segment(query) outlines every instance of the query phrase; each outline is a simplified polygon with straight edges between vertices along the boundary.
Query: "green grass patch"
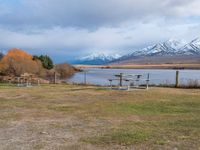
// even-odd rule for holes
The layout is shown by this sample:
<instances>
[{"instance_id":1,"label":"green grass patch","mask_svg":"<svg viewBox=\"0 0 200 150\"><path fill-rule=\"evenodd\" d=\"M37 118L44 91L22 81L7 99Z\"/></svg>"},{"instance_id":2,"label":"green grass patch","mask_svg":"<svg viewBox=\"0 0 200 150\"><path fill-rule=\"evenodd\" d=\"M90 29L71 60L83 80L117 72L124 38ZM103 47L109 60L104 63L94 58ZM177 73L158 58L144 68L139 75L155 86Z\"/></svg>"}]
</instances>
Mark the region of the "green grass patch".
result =
<instances>
[{"instance_id":1,"label":"green grass patch","mask_svg":"<svg viewBox=\"0 0 200 150\"><path fill-rule=\"evenodd\" d=\"M19 107L26 107L27 105L27 103L23 101L15 99L16 100L4 99L0 99L0 108L4 108Z\"/></svg>"},{"instance_id":2,"label":"green grass patch","mask_svg":"<svg viewBox=\"0 0 200 150\"><path fill-rule=\"evenodd\" d=\"M181 103L179 106L179 103L170 102L154 101L156 102L150 101L151 102L145 101L147 102L125 102L114 104L111 105L107 107L107 111L112 112L123 115L128 115L132 114L141 115L160 115L175 114L179 114L200 112L199 108L200 108L197 104L196 106L195 103Z\"/></svg>"},{"instance_id":3,"label":"green grass patch","mask_svg":"<svg viewBox=\"0 0 200 150\"><path fill-rule=\"evenodd\" d=\"M84 142L94 144L100 145L107 144L111 144L126 145L130 145L135 144L142 143L148 140L150 136L151 135L147 132L140 130L130 130L122 129L118 129L111 132L112 133L104 134L99 136L91 137L84 139L81 140Z\"/></svg>"},{"instance_id":4,"label":"green grass patch","mask_svg":"<svg viewBox=\"0 0 200 150\"><path fill-rule=\"evenodd\" d=\"M190 128L194 128L192 129L196 128L200 130L199 127L200 129L200 118L195 118L197 119L181 119L180 121L180 119L173 121L168 121L167 124L169 126L173 126L179 128L185 128L189 129Z\"/></svg>"}]
</instances>

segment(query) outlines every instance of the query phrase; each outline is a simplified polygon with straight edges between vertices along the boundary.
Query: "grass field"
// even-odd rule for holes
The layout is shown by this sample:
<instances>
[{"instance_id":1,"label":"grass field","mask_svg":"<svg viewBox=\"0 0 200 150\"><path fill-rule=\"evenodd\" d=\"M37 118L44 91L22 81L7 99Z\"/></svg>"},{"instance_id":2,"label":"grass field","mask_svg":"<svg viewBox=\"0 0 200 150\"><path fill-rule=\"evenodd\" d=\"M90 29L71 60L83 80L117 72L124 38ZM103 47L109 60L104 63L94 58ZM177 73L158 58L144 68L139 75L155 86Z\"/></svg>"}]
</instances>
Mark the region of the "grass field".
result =
<instances>
[{"instance_id":1,"label":"grass field","mask_svg":"<svg viewBox=\"0 0 200 150\"><path fill-rule=\"evenodd\" d=\"M150 88L148 91L144 90L137 90L129 92L123 91L112 91L108 89L100 87L63 85L50 85L28 88L18 88L5 85L0 87L0 149L7 150L16 149L42 149L77 150L81 149L85 150L89 150L132 149L141 149L152 150L157 149L196 150L200 150L200 89L184 89L162 88Z\"/></svg>"}]
</instances>

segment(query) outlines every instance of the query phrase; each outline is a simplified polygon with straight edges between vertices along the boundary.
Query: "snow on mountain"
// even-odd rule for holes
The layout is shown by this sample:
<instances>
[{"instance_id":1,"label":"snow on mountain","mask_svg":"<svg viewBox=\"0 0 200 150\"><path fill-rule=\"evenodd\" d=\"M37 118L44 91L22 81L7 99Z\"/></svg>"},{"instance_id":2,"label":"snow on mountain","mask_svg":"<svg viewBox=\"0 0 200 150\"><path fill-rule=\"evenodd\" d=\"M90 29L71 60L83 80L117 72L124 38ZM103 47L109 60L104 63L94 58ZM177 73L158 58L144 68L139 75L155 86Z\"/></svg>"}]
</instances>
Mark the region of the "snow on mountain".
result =
<instances>
[{"instance_id":1,"label":"snow on mountain","mask_svg":"<svg viewBox=\"0 0 200 150\"><path fill-rule=\"evenodd\" d=\"M87 56L79 58L75 61L75 64L81 64L96 65L100 65L109 63L109 62L119 58L120 56L121 58L121 56L117 54L113 54L99 53L95 53L91 54Z\"/></svg>"},{"instance_id":2,"label":"snow on mountain","mask_svg":"<svg viewBox=\"0 0 200 150\"><path fill-rule=\"evenodd\" d=\"M116 54L108 55L110 54L100 53L94 53L87 56L83 57L81 57L80 60L93 60L97 59L106 60L111 60L116 59L120 57L120 55Z\"/></svg>"},{"instance_id":3,"label":"snow on mountain","mask_svg":"<svg viewBox=\"0 0 200 150\"><path fill-rule=\"evenodd\" d=\"M191 42L187 44L183 47L180 49L179 54L188 54L186 55L200 54L200 38L197 38L191 41Z\"/></svg>"},{"instance_id":4,"label":"snow on mountain","mask_svg":"<svg viewBox=\"0 0 200 150\"><path fill-rule=\"evenodd\" d=\"M187 44L185 41L181 40L179 40L171 39L162 43L160 43L150 46L147 47L142 49L136 50L133 52L129 54L125 55L118 59L119 60L123 60L135 58L140 57L158 56L168 56L185 55L193 55L200 54L200 38L198 38L194 40Z\"/></svg>"},{"instance_id":5,"label":"snow on mountain","mask_svg":"<svg viewBox=\"0 0 200 150\"><path fill-rule=\"evenodd\" d=\"M139 56L143 55L146 56L161 55L165 54L166 55L173 55L178 52L178 50L186 44L187 43L185 43L181 41L175 40L169 39L171 40L165 41L166 42L156 44L152 46L150 46L141 50L139 50L140 53L137 52L139 51L136 51L137 55L135 56ZM139 54L141 55L138 55Z\"/></svg>"},{"instance_id":6,"label":"snow on mountain","mask_svg":"<svg viewBox=\"0 0 200 150\"><path fill-rule=\"evenodd\" d=\"M181 40L171 39L167 41L162 44L164 45L168 48L170 48L174 50L175 50L175 52L186 44L188 44L183 40Z\"/></svg>"}]
</instances>

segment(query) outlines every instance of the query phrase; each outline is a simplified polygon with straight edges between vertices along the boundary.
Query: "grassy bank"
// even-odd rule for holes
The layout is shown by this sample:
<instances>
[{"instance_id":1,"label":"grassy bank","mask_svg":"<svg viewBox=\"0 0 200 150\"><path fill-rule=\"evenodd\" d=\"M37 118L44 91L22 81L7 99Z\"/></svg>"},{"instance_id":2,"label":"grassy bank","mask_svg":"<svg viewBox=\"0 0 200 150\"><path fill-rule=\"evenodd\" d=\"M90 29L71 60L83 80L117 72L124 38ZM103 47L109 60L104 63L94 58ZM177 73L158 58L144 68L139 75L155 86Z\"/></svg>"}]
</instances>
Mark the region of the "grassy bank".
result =
<instances>
[{"instance_id":1,"label":"grassy bank","mask_svg":"<svg viewBox=\"0 0 200 150\"><path fill-rule=\"evenodd\" d=\"M0 86L0 149L75 149L134 149L200 149L200 90L196 89L153 88L149 90L137 90L129 92L123 91L113 91L100 87L91 86L65 85L47 85L38 87L26 88L21 88L6 86Z\"/></svg>"}]
</instances>

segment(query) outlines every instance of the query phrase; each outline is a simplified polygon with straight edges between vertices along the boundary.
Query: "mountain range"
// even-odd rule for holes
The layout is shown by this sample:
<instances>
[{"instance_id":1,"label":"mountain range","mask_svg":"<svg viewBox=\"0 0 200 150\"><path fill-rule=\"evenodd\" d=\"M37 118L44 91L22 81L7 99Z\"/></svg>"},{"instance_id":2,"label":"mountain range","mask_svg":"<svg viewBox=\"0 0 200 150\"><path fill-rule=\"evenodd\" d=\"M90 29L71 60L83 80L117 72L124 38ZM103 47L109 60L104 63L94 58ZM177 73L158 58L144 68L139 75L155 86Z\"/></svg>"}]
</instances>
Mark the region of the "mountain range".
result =
<instances>
[{"instance_id":1,"label":"mountain range","mask_svg":"<svg viewBox=\"0 0 200 150\"><path fill-rule=\"evenodd\" d=\"M91 54L87 56L79 58L74 61L74 64L78 64L93 65L104 65L109 63L120 58L121 56L117 54L109 55L110 54L100 53L95 53Z\"/></svg>"},{"instance_id":2,"label":"mountain range","mask_svg":"<svg viewBox=\"0 0 200 150\"><path fill-rule=\"evenodd\" d=\"M94 54L84 57L81 58L76 61L77 63L81 64L100 65L112 63L126 63L137 62L138 60L138 63L143 61L146 60L146 63L158 60L160 61L165 60L165 63L169 62L170 63L174 61L179 60L180 62L185 60L186 59L192 59L190 58L200 59L200 38L197 38L191 41L192 42L187 43L184 41L171 39L162 43L158 43L138 50L135 50L131 53L121 56L117 54L115 55L108 55L100 53L98 54Z\"/></svg>"}]
</instances>

